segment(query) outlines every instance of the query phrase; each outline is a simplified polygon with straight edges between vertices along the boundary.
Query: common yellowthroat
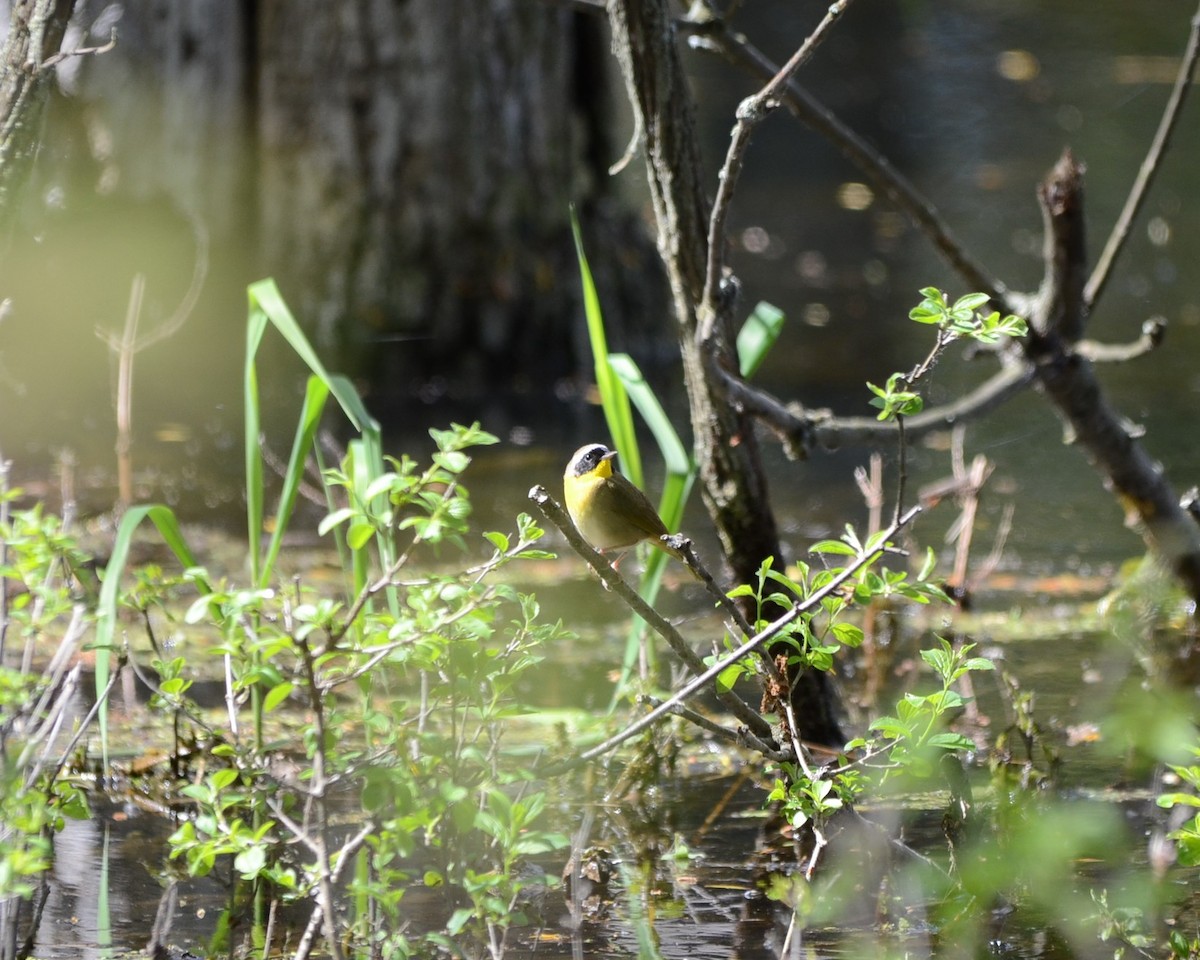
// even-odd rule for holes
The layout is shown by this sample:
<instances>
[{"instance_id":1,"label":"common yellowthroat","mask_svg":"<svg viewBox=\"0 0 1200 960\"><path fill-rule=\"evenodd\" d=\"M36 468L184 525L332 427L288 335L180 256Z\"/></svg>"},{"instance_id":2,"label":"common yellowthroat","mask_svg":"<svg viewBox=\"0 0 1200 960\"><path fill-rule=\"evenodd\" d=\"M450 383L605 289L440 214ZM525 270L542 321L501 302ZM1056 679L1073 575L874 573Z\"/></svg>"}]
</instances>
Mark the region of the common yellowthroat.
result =
<instances>
[{"instance_id":1,"label":"common yellowthroat","mask_svg":"<svg viewBox=\"0 0 1200 960\"><path fill-rule=\"evenodd\" d=\"M613 469L612 462L617 453L598 443L582 446L572 457L564 474L564 490L567 510L577 529L592 546L601 551L621 549L646 541L682 561L681 552L659 538L670 535L667 528L645 495L627 478Z\"/></svg>"}]
</instances>

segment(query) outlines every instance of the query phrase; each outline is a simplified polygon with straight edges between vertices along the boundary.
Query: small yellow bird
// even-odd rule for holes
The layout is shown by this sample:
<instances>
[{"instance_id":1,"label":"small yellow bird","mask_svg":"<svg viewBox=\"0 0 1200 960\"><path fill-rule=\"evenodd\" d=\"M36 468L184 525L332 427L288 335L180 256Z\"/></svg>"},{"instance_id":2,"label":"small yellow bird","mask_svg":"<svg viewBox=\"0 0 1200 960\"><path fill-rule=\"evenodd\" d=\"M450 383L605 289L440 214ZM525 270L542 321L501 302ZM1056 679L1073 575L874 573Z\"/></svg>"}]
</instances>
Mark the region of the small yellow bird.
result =
<instances>
[{"instance_id":1,"label":"small yellow bird","mask_svg":"<svg viewBox=\"0 0 1200 960\"><path fill-rule=\"evenodd\" d=\"M667 528L643 492L624 476L612 468L612 460L617 454L598 442L580 447L572 457L564 474L564 490L567 510L573 522L585 540L601 552L631 547L640 542L646 541L682 561L681 552L660 538L669 535Z\"/></svg>"}]
</instances>

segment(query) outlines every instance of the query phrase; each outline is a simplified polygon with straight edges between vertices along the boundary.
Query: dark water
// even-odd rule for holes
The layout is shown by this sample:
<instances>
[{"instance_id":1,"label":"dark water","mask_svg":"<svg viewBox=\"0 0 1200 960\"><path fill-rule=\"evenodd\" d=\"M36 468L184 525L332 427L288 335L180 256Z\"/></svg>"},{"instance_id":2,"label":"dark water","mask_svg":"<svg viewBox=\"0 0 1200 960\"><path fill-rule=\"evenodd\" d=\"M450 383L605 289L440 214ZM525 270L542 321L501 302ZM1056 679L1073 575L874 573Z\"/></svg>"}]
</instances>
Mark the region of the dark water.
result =
<instances>
[{"instance_id":1,"label":"dark water","mask_svg":"<svg viewBox=\"0 0 1200 960\"><path fill-rule=\"evenodd\" d=\"M1091 249L1098 250L1132 180L1169 90L1163 78L1182 51L1191 6L1178 2L1017 2L872 4L861 0L812 66L814 88L892 158L936 203L965 244L1011 286L1031 290L1039 280L1040 225L1033 186L1067 144L1087 163ZM748 303L766 299L786 310L790 325L759 379L776 394L854 414L869 413L862 382L912 364L928 347L904 317L925 284L966 292L922 239L861 184L861 175L828 146L779 115L758 131L734 212L735 263ZM89 511L107 508L114 488L111 356L93 328L120 329L132 273L144 270L154 307L169 312L191 269L192 240L169 213L140 202L115 221L75 210L56 211L37 241L0 264L1 295L39 304L0 323L0 449L18 480L57 502L49 467L68 450L77 493ZM196 312L180 333L139 357L135 390L139 496L172 502L187 520L232 525L241 512L240 386L245 284L259 278L251 251L219 250ZM1150 315L1169 319L1168 348L1102 374L1117 407L1148 428L1146 444L1181 488L1200 473L1193 414L1200 388L1200 291L1190 269L1200 258L1199 181L1200 128L1193 104L1175 135L1175 143L1091 328L1095 338L1130 341ZM1029 576L1070 572L1104 581L1141 546L1079 452L1063 446L1061 428L1040 398L1030 395L969 429L966 454L984 453L996 463L976 537L986 551L1006 505L1016 506L1001 570ZM665 957L774 957L784 937L780 916L761 897L759 865L746 856L759 837L758 791L742 787L719 830L697 831L732 780L712 773L662 789L664 835L688 838L703 859L655 865L655 927ZM93 821L69 824L62 834L36 953L48 957L96 957L144 945L164 888L162 843L174 826L137 809L101 807ZM482 528L508 527L533 482L554 487L569 450L603 434L598 413L575 401L550 406L541 395L459 404L431 385L424 402L387 423L392 449L419 452L425 427L477 418L505 442L479 455L469 478ZM1035 644L1005 646L1007 663L1038 695L1040 713L1060 736L1073 724L1100 722L1136 664L1092 637L1060 637L1053 657ZM788 545L795 550L865 515L850 475L868 453L849 449L795 466L767 443L772 490ZM723 66L696 60L696 88L712 170L726 147L730 112L751 87ZM267 358L263 386L270 442L286 451L302 386L302 371L281 352ZM201 952L223 898L215 882L182 884L170 939ZM766 52L781 58L814 17L812 8L781 1L759 4ZM863 957L867 927L848 924L807 931L803 944L813 957ZM637 950L620 898L609 908L618 921L584 927L586 955L627 955ZM1040 927L1015 925L997 930L995 955L1033 958L1066 955ZM1084 747L1071 754L1070 777L1079 790L1109 786L1121 775L1111 756ZM930 385L935 401L983 377L976 365L946 361ZM547 907L547 938L534 955L569 956L572 946L562 903ZM915 484L949 473L944 437L914 452ZM935 948L933 932L916 922L897 948L925 956ZM954 518L944 510L920 521L916 536L936 546ZM1124 808L1135 837L1149 828L1152 807L1131 801ZM705 551L716 549L694 504L687 525ZM665 401L683 423L681 390L662 376ZM995 724L1005 711L995 693L981 692ZM1043 610L1052 598L1026 595L1012 603ZM547 606L579 610L573 596L550 597ZM635 164L623 175L636 195L641 180Z\"/></svg>"}]
</instances>

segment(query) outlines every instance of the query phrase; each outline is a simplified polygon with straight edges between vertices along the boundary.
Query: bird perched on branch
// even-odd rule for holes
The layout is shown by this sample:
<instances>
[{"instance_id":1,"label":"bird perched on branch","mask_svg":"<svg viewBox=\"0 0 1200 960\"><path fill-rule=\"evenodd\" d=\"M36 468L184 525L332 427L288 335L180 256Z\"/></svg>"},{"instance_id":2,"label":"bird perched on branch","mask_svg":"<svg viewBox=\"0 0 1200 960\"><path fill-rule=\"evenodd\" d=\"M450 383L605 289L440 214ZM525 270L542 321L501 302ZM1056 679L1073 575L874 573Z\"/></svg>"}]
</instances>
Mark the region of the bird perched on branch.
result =
<instances>
[{"instance_id":1,"label":"bird perched on branch","mask_svg":"<svg viewBox=\"0 0 1200 960\"><path fill-rule=\"evenodd\" d=\"M686 563L680 550L662 538L671 536L664 523L643 492L627 478L613 469L612 462L617 453L598 443L590 443L577 450L569 462L564 475L564 489L567 511L580 534L594 547L601 552L624 549L645 541Z\"/></svg>"}]
</instances>

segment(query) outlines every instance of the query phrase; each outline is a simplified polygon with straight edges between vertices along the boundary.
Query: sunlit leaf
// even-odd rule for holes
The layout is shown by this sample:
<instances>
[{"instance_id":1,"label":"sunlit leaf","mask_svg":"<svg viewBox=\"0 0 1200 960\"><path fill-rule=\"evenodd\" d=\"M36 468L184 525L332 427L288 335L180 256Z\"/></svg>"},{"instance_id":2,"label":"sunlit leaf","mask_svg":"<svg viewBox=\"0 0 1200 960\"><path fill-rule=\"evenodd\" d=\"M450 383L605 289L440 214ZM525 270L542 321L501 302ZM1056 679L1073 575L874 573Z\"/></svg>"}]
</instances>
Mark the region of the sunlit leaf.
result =
<instances>
[{"instance_id":1,"label":"sunlit leaf","mask_svg":"<svg viewBox=\"0 0 1200 960\"><path fill-rule=\"evenodd\" d=\"M766 302L759 302L744 323L737 336L736 344L740 373L745 380L753 376L780 335L785 321L785 314L778 308Z\"/></svg>"},{"instance_id":2,"label":"sunlit leaf","mask_svg":"<svg viewBox=\"0 0 1200 960\"><path fill-rule=\"evenodd\" d=\"M857 555L857 551L850 545L840 540L822 540L808 547L810 553L853 556Z\"/></svg>"},{"instance_id":3,"label":"sunlit leaf","mask_svg":"<svg viewBox=\"0 0 1200 960\"><path fill-rule=\"evenodd\" d=\"M234 867L244 880L252 880L261 872L266 863L266 848L262 845L255 845L239 853L234 860Z\"/></svg>"},{"instance_id":4,"label":"sunlit leaf","mask_svg":"<svg viewBox=\"0 0 1200 960\"><path fill-rule=\"evenodd\" d=\"M263 709L268 712L273 710L290 695L295 686L290 682L285 681L276 685L270 689L264 698L263 703Z\"/></svg>"}]
</instances>

